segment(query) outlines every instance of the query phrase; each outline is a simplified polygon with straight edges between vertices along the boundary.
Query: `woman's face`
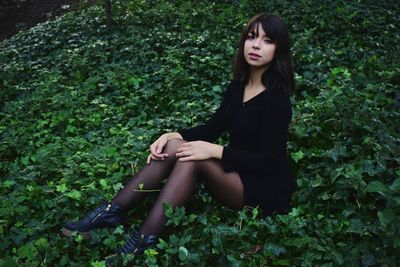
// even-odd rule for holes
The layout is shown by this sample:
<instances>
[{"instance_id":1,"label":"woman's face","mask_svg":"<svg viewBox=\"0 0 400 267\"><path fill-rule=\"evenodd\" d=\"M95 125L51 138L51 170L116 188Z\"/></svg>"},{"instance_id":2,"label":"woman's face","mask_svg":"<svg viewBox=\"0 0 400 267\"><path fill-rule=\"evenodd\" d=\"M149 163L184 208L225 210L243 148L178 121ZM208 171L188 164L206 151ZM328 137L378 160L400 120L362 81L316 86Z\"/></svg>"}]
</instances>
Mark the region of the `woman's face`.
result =
<instances>
[{"instance_id":1,"label":"woman's face","mask_svg":"<svg viewBox=\"0 0 400 267\"><path fill-rule=\"evenodd\" d=\"M264 31L260 23L255 27L255 28L249 31L248 36L244 44L244 56L248 64L252 67L261 68L267 68L272 61L274 57L276 45L266 36Z\"/></svg>"}]
</instances>

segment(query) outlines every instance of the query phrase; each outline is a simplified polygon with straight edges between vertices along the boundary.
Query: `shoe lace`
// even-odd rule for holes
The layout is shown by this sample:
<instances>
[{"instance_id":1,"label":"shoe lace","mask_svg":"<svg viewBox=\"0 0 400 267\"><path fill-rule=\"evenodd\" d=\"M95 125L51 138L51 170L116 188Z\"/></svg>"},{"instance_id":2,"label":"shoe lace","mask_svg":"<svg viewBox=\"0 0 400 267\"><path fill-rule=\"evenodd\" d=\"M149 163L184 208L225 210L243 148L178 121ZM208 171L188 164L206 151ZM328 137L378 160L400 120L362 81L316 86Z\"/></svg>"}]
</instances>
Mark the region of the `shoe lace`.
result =
<instances>
[{"instance_id":1,"label":"shoe lace","mask_svg":"<svg viewBox=\"0 0 400 267\"><path fill-rule=\"evenodd\" d=\"M132 252L130 253L135 253L140 246L141 242L142 242L143 236L139 232L135 230L130 236L122 248L121 247L121 252L123 253L127 253Z\"/></svg>"}]
</instances>

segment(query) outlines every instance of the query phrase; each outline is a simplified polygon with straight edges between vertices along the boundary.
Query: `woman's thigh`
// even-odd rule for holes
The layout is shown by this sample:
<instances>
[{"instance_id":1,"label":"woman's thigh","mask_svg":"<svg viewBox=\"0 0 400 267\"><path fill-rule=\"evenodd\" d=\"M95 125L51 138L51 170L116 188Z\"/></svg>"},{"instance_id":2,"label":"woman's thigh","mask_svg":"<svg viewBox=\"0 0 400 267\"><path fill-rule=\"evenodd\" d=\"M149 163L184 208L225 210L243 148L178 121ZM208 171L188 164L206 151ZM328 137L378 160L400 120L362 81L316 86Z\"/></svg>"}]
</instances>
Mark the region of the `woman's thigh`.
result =
<instances>
[{"instance_id":1,"label":"woman's thigh","mask_svg":"<svg viewBox=\"0 0 400 267\"><path fill-rule=\"evenodd\" d=\"M225 172L219 160L215 159L209 159L207 160L199 161L196 167L198 174L198 178L204 182L205 186L210 193L219 201L233 209L242 209L244 206L244 187L239 175L237 172Z\"/></svg>"}]
</instances>

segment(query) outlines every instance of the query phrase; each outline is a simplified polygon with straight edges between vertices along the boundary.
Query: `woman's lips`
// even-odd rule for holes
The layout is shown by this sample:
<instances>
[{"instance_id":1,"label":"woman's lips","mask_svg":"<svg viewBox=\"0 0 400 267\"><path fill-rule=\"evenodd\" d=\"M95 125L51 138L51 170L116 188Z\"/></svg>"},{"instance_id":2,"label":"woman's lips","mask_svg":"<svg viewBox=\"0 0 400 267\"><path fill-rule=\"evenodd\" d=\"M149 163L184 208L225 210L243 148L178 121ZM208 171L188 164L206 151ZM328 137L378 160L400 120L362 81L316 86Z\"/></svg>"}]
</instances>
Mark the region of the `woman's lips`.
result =
<instances>
[{"instance_id":1,"label":"woman's lips","mask_svg":"<svg viewBox=\"0 0 400 267\"><path fill-rule=\"evenodd\" d=\"M261 56L257 54L253 53L249 53L250 60L251 59L256 60L260 58Z\"/></svg>"}]
</instances>

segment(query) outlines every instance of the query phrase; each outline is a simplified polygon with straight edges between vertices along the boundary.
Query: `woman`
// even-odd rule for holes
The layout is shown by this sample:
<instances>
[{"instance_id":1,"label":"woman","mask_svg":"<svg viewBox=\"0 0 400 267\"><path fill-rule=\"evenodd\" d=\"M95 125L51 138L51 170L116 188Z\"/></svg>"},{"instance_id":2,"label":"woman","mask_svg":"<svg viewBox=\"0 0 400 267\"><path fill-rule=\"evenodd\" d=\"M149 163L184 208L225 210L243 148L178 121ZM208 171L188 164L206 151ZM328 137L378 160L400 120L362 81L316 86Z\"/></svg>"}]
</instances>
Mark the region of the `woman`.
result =
<instances>
[{"instance_id":1,"label":"woman","mask_svg":"<svg viewBox=\"0 0 400 267\"><path fill-rule=\"evenodd\" d=\"M89 231L97 228L114 227L124 221L126 212L140 201L147 195L145 191L158 188L165 177L169 177L148 216L140 229L135 230L118 253L141 253L148 247L157 243L166 221L163 208L164 203L170 204L174 207L184 205L193 193L195 183L199 181L204 182L206 188L216 199L233 209L240 210L245 206L260 207L266 216L274 212L283 212L288 208L294 185L287 158L286 146L288 127L291 117L290 95L294 87L293 69L287 28L279 16L262 13L251 19L242 32L237 56L234 63L233 78L224 95L221 105L206 124L188 129L161 135L150 147L150 154L147 159L147 163L109 203L104 203L79 221L66 223L62 233L70 237L76 231L88 238ZM213 143L226 130L229 134L229 145L224 147Z\"/></svg>"}]
</instances>

